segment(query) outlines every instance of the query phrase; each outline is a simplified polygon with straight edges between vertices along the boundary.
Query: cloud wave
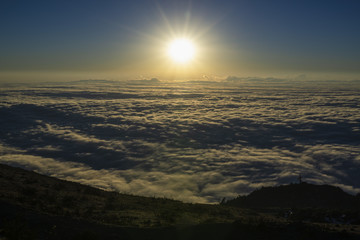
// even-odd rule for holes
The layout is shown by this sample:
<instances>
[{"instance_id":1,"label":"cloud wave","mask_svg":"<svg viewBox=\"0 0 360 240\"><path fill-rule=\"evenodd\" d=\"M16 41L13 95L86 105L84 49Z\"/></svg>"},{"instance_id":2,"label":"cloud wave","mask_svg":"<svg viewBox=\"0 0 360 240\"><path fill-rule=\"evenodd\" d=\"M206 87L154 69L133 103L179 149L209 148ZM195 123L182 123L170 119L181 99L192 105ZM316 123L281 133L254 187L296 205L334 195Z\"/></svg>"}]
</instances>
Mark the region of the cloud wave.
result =
<instances>
[{"instance_id":1,"label":"cloud wave","mask_svg":"<svg viewBox=\"0 0 360 240\"><path fill-rule=\"evenodd\" d=\"M3 88L0 104L0 153L0 162L19 166L53 176L95 186L105 189L149 196L163 196L193 202L216 202L225 197L229 198L249 192L261 186L295 182L299 173L309 182L335 184L354 194L360 190L360 178L357 173L360 166L360 97L358 85L347 87L315 85L311 88L298 86L292 81L272 81L271 77L263 81L247 80L231 77L227 81L192 85L188 83L171 84L157 81L151 84L140 82L135 84L110 82L83 82ZM238 85L245 81L250 81L251 84Z\"/></svg>"}]
</instances>

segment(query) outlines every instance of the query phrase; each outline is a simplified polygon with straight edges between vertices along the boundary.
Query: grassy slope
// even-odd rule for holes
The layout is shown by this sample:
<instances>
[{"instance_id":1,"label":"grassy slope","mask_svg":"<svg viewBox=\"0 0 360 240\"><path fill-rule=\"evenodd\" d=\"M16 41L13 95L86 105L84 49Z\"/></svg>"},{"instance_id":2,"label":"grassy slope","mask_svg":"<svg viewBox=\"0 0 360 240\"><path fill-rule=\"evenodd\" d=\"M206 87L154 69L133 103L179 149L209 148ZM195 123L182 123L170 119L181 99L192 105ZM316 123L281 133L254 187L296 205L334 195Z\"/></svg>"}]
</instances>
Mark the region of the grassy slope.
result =
<instances>
[{"instance_id":1,"label":"grassy slope","mask_svg":"<svg viewBox=\"0 0 360 240\"><path fill-rule=\"evenodd\" d=\"M0 165L0 200L14 204L32 210L52 215L61 216L68 216L78 219L85 219L93 222L111 224L120 226L139 227L160 227L185 224L212 223L231 222L244 216L250 214L248 210L218 205L196 204L183 203L179 201L161 198L154 198L135 196L105 191L76 183L65 181L16 168L4 165Z\"/></svg>"},{"instance_id":2,"label":"grassy slope","mask_svg":"<svg viewBox=\"0 0 360 240\"><path fill-rule=\"evenodd\" d=\"M222 205L190 204L167 199L142 197L103 191L87 186L50 177L0 164L0 240L3 235L8 239L175 239L217 239L287 239L291 238L298 239L357 239L358 235L335 231L323 226L317 227L313 224L308 224L287 222L286 219L273 217L253 210Z\"/></svg>"}]
</instances>

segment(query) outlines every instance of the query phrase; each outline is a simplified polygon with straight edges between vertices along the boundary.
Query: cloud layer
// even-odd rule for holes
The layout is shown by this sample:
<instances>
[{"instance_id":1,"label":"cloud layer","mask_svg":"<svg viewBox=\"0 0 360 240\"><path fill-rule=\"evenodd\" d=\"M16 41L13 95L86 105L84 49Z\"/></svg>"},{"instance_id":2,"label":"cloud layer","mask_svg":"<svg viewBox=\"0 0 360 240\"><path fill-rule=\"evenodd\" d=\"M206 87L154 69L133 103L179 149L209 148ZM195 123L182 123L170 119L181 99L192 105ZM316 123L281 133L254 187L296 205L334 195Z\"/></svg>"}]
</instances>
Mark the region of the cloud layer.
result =
<instances>
[{"instance_id":1,"label":"cloud layer","mask_svg":"<svg viewBox=\"0 0 360 240\"><path fill-rule=\"evenodd\" d=\"M348 86L308 84L299 86L288 80L278 81L231 78L221 83L186 83L136 82L136 84L101 81L83 81L71 83L2 88L0 104L0 162L23 167L60 178L79 182L111 190L149 196L163 196L193 202L216 202L225 197L229 198L249 192L261 186L295 182L299 173L307 182L335 184L354 194L360 190L360 177L357 173L360 166L360 95L357 83Z\"/></svg>"}]
</instances>

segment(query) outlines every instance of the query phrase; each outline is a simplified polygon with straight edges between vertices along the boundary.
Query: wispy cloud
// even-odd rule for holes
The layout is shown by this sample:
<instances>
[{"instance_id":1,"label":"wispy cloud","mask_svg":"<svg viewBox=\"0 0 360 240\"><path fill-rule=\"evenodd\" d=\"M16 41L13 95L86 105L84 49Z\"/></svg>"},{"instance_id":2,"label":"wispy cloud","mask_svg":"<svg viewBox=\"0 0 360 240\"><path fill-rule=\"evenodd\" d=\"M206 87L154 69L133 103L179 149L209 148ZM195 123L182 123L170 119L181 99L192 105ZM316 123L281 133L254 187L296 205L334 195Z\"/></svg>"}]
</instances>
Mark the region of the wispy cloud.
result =
<instances>
[{"instance_id":1,"label":"wispy cloud","mask_svg":"<svg viewBox=\"0 0 360 240\"><path fill-rule=\"evenodd\" d=\"M139 82L135 84L111 82L85 82L8 88L3 90L0 105L0 134L1 147L0 161L30 169L53 176L112 190L150 196L164 196L187 201L215 202L224 197L232 197L252 191L260 186L294 182L300 173L307 182L336 184L351 192L357 192L360 188L357 170L360 166L360 133L359 88L299 87L292 81L285 81L284 86L270 84L274 79L259 80L257 85L239 85L236 76L227 82L223 83L216 82L196 85L163 83L158 81L150 84ZM240 81L256 82L251 78ZM235 85L228 83L237 80Z\"/></svg>"}]
</instances>

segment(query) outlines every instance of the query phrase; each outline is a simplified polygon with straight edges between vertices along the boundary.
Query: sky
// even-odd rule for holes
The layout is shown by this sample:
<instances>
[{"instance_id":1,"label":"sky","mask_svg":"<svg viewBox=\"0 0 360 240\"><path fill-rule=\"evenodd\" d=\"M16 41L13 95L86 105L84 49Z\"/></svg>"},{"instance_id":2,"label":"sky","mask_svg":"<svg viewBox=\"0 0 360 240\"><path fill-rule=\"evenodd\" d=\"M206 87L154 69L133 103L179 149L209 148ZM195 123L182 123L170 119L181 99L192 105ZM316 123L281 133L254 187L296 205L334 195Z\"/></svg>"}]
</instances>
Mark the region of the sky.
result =
<instances>
[{"instance_id":1,"label":"sky","mask_svg":"<svg viewBox=\"0 0 360 240\"><path fill-rule=\"evenodd\" d=\"M72 80L81 79L138 79L155 77L161 79L189 78L194 79L206 76L254 76L284 74L298 74L321 73L327 76L341 76L358 79L360 71L360 33L359 29L360 17L360 2L355 0L339 1L289 1L201 0L193 1L166 0L97 1L93 0L81 1L38 1L6 0L1 2L0 13L0 81ZM196 56L190 64L182 65L172 62L166 54L167 47L172 39L187 37L196 45Z\"/></svg>"}]
</instances>

